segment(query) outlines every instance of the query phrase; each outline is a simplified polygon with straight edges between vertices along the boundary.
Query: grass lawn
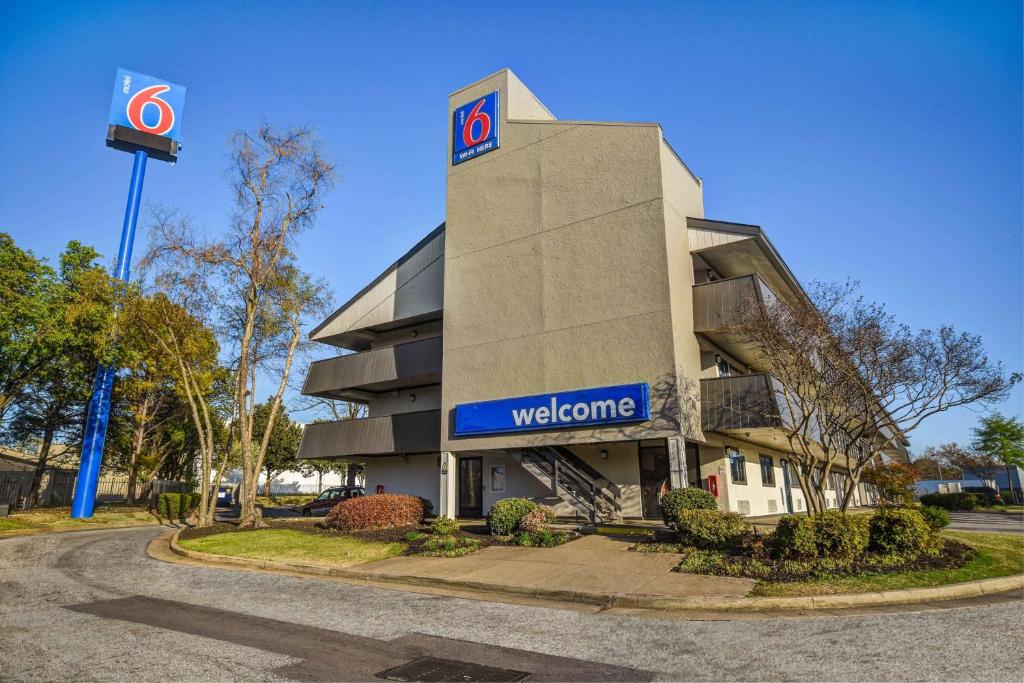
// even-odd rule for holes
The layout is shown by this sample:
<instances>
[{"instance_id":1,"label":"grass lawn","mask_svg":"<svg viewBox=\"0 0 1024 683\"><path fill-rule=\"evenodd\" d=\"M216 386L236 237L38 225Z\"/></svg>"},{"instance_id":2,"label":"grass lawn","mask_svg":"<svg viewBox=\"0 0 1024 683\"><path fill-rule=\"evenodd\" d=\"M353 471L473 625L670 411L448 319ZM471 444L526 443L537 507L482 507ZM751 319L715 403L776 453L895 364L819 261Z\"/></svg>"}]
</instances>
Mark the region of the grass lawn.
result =
<instances>
[{"instance_id":1,"label":"grass lawn","mask_svg":"<svg viewBox=\"0 0 1024 683\"><path fill-rule=\"evenodd\" d=\"M988 512L1001 513L1018 513L1024 510L1024 505L1017 505L1009 504L1004 506L986 507L981 507L974 510L977 512L983 512L990 513Z\"/></svg>"},{"instance_id":2,"label":"grass lawn","mask_svg":"<svg viewBox=\"0 0 1024 683\"><path fill-rule=\"evenodd\" d=\"M1007 534L991 534L961 531L944 531L943 535L963 542L977 549L980 554L960 569L927 570L890 574L861 575L828 579L817 579L795 582L758 582L751 595L766 596L799 596L872 592L902 589L931 587L1024 573L1024 536Z\"/></svg>"},{"instance_id":3,"label":"grass lawn","mask_svg":"<svg viewBox=\"0 0 1024 683\"><path fill-rule=\"evenodd\" d=\"M131 510L126 511L113 507L98 507L90 519L71 519L69 508L45 508L36 510L22 511L0 519L0 535L20 535L16 532L50 531L70 529L99 527L113 525L136 525L157 524L157 519L147 511Z\"/></svg>"},{"instance_id":4,"label":"grass lawn","mask_svg":"<svg viewBox=\"0 0 1024 683\"><path fill-rule=\"evenodd\" d=\"M405 543L369 541L348 536L319 534L287 529L258 529L260 530L230 532L179 540L180 545L190 550L215 554L277 561L339 566L350 566L390 558L403 552L406 547Z\"/></svg>"}]
</instances>

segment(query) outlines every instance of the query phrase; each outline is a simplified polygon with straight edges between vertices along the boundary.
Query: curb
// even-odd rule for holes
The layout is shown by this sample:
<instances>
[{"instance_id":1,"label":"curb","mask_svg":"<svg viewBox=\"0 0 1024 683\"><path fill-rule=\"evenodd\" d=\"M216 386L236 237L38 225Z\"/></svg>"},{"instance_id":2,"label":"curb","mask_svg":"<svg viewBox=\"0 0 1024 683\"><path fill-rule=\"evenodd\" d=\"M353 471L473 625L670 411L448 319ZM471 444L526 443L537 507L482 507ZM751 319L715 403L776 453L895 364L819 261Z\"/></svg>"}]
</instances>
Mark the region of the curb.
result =
<instances>
[{"instance_id":1,"label":"curb","mask_svg":"<svg viewBox=\"0 0 1024 683\"><path fill-rule=\"evenodd\" d=\"M1024 589L1024 574L935 587L854 594L790 597L715 597L709 596L680 598L652 595L633 595L582 591L550 590L535 588L498 585L485 582L384 574L355 569L298 564L219 555L189 550L178 545L179 528L169 539L170 550L176 555L197 561L246 568L343 578L376 583L473 591L493 594L589 604L605 608L668 610L692 610L726 612L776 610L817 610L919 604L970 598Z\"/></svg>"}]
</instances>

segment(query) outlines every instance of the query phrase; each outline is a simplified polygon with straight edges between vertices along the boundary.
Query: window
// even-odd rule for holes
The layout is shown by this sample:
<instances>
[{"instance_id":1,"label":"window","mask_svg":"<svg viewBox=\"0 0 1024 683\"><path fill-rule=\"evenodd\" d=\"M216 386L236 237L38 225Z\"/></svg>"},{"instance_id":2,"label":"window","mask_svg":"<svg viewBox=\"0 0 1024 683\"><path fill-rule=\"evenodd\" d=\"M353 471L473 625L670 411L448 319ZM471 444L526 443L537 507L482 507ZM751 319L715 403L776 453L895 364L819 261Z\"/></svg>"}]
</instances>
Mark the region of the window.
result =
<instances>
[{"instance_id":1,"label":"window","mask_svg":"<svg viewBox=\"0 0 1024 683\"><path fill-rule=\"evenodd\" d=\"M716 354L715 359L719 377L725 377L730 376L730 367L727 361L720 356Z\"/></svg>"},{"instance_id":2,"label":"window","mask_svg":"<svg viewBox=\"0 0 1024 683\"><path fill-rule=\"evenodd\" d=\"M730 464L732 480L733 484L746 484L745 461L743 454L739 449L729 448L726 451Z\"/></svg>"},{"instance_id":3,"label":"window","mask_svg":"<svg viewBox=\"0 0 1024 683\"><path fill-rule=\"evenodd\" d=\"M761 472L762 485L766 487L774 487L775 483L774 472L774 464L772 458L768 456L762 455L759 457Z\"/></svg>"},{"instance_id":4,"label":"window","mask_svg":"<svg viewBox=\"0 0 1024 683\"><path fill-rule=\"evenodd\" d=\"M836 471L832 471L830 474L832 488L837 494L837 506L845 491L845 476L842 472Z\"/></svg>"},{"instance_id":5,"label":"window","mask_svg":"<svg viewBox=\"0 0 1024 683\"><path fill-rule=\"evenodd\" d=\"M505 491L505 466L493 466L491 469L491 491Z\"/></svg>"}]
</instances>

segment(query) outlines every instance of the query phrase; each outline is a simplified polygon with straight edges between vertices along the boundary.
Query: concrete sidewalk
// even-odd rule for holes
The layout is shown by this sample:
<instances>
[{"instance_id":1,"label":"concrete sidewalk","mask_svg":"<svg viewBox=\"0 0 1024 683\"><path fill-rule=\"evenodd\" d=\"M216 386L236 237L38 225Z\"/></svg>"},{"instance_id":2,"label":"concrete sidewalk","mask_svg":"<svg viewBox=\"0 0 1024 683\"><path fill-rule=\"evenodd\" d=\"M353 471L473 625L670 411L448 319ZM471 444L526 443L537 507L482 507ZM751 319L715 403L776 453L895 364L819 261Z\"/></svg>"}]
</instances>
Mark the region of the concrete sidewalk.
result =
<instances>
[{"instance_id":1,"label":"concrete sidewalk","mask_svg":"<svg viewBox=\"0 0 1024 683\"><path fill-rule=\"evenodd\" d=\"M594 534L554 548L489 547L467 556L455 558L419 557L397 557L359 566L352 571L367 577L384 579L399 577L425 580L438 579L475 584L487 584L499 590L529 591L539 589L572 593L607 593L625 596L690 597L743 597L752 589L756 582L748 579L685 574L671 571L679 562L682 556L671 553L639 553L628 551L630 543Z\"/></svg>"}]
</instances>

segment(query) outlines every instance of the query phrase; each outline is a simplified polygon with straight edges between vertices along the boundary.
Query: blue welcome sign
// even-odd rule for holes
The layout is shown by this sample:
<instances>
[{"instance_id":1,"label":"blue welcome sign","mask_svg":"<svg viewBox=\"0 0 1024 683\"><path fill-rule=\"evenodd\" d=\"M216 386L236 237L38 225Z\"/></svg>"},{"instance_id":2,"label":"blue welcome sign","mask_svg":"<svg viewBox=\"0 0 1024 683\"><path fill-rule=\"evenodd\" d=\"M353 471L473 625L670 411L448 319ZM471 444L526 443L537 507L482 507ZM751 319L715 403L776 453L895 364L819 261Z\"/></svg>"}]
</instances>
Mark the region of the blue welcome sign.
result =
<instances>
[{"instance_id":1,"label":"blue welcome sign","mask_svg":"<svg viewBox=\"0 0 1024 683\"><path fill-rule=\"evenodd\" d=\"M166 137L181 144L181 124L186 92L186 88L155 77L119 68L117 72L108 123L118 125L154 135Z\"/></svg>"},{"instance_id":2,"label":"blue welcome sign","mask_svg":"<svg viewBox=\"0 0 1024 683\"><path fill-rule=\"evenodd\" d=\"M454 113L453 127L452 162L455 165L499 148L499 92L495 91L471 102L457 108Z\"/></svg>"},{"instance_id":3,"label":"blue welcome sign","mask_svg":"<svg viewBox=\"0 0 1024 683\"><path fill-rule=\"evenodd\" d=\"M649 385L643 383L602 387L455 405L454 436L491 434L521 431L534 431L562 428L644 421L650 419Z\"/></svg>"}]
</instances>

